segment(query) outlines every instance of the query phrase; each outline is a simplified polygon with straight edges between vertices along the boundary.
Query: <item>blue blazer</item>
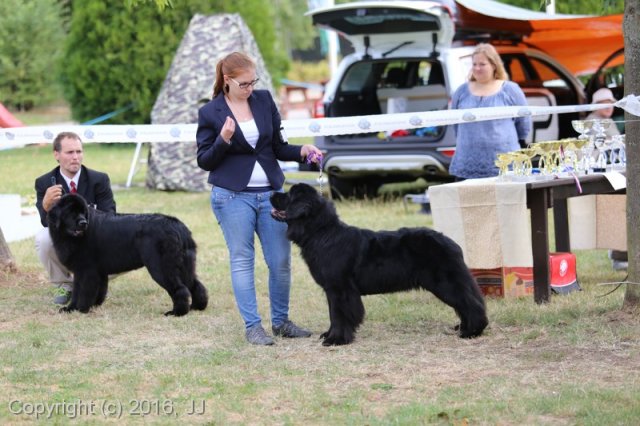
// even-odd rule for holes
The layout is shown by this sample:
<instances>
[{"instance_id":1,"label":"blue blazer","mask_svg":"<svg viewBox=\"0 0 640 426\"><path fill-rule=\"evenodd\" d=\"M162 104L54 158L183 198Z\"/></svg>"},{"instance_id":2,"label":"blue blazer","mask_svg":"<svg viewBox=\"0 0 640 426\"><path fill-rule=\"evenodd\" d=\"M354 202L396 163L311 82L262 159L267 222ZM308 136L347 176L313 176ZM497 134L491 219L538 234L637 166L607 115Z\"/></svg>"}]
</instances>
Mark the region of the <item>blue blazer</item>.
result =
<instances>
[{"instance_id":1,"label":"blue blazer","mask_svg":"<svg viewBox=\"0 0 640 426\"><path fill-rule=\"evenodd\" d=\"M82 196L89 204L94 204L96 209L106 212L116 213L116 205L110 184L110 180L107 174L86 168L83 164L78 184L78 194ZM54 180L56 184L61 184L63 188L63 193L68 193L69 189L65 180L60 173L60 166L37 178L35 182L36 198L36 206L40 215L42 225L48 228L47 214L42 205L45 192L49 187L54 185Z\"/></svg>"},{"instance_id":2,"label":"blue blazer","mask_svg":"<svg viewBox=\"0 0 640 426\"><path fill-rule=\"evenodd\" d=\"M247 99L259 132L259 137L255 149L247 142L237 122L221 93L199 109L198 115L197 142L197 162L199 167L209 172L208 182L213 185L234 191L243 191L247 186L256 162L263 168L273 189L278 190L283 186L285 178L277 160L301 162L301 146L290 145L280 137L281 118L271 94L266 90L255 90ZM228 115L236 121L236 129L228 145L219 135Z\"/></svg>"}]
</instances>

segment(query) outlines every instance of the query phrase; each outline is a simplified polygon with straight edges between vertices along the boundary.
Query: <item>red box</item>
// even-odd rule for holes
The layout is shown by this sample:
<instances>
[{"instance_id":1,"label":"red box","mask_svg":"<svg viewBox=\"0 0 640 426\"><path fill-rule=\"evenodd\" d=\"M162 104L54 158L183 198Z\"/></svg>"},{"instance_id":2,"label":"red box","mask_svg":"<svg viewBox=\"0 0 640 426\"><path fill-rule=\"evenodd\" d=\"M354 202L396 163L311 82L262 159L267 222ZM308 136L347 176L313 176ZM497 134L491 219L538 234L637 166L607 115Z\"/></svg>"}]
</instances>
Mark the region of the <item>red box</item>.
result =
<instances>
[{"instance_id":1,"label":"red box","mask_svg":"<svg viewBox=\"0 0 640 426\"><path fill-rule=\"evenodd\" d=\"M500 267L492 269L470 269L484 296L501 297L519 297L532 295L534 290L533 267ZM564 294L580 289L577 279L576 270L576 259L573 253L550 253L551 288L553 292Z\"/></svg>"}]
</instances>

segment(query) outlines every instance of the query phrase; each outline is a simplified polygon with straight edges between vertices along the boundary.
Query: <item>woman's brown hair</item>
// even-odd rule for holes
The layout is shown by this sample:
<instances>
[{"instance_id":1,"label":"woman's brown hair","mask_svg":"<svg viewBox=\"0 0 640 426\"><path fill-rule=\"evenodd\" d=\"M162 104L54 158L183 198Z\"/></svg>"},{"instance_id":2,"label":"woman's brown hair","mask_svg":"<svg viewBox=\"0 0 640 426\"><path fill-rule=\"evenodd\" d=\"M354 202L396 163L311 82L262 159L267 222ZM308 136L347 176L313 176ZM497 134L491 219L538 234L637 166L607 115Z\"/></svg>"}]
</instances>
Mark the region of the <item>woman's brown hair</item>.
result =
<instances>
[{"instance_id":1,"label":"woman's brown hair","mask_svg":"<svg viewBox=\"0 0 640 426\"><path fill-rule=\"evenodd\" d=\"M227 93L229 91L229 87L224 83L224 75L234 78L239 74L247 70L255 70L255 63L250 57L243 53L239 52L234 52L229 54L221 60L220 60L216 66L216 77L213 90L213 97L215 97L221 92Z\"/></svg>"},{"instance_id":2,"label":"woman's brown hair","mask_svg":"<svg viewBox=\"0 0 640 426\"><path fill-rule=\"evenodd\" d=\"M483 54L494 67L494 78L500 80L509 80L509 77L505 69L504 65L500 56L496 50L492 45L485 43L481 43L477 45L472 54L472 57L478 54ZM475 78L471 72L470 81L475 81Z\"/></svg>"}]
</instances>

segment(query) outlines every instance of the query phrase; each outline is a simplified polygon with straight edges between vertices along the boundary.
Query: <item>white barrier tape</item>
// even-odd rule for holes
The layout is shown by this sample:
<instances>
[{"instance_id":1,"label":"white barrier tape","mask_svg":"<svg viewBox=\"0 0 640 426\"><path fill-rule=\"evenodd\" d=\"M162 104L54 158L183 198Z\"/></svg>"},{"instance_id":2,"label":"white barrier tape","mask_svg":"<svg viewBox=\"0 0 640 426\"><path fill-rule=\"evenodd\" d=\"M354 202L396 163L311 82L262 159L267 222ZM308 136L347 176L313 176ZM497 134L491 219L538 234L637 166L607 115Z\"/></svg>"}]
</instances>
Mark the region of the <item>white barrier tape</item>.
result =
<instances>
[{"instance_id":1,"label":"white barrier tape","mask_svg":"<svg viewBox=\"0 0 640 426\"><path fill-rule=\"evenodd\" d=\"M612 104L587 104L582 105L543 107L539 106L516 106L434 111L315 119L283 120L283 128L289 138L384 132L391 132L401 129L410 129L516 117L548 115L554 113L586 112L610 107ZM169 142L195 142L197 124L150 124L148 125L92 125L88 126L74 125L38 126L0 129L0 149L20 147L31 144L50 143L60 131L70 131L79 134L85 143L99 142L108 143ZM629 95L613 104L636 116L640 116L640 97Z\"/></svg>"}]
</instances>

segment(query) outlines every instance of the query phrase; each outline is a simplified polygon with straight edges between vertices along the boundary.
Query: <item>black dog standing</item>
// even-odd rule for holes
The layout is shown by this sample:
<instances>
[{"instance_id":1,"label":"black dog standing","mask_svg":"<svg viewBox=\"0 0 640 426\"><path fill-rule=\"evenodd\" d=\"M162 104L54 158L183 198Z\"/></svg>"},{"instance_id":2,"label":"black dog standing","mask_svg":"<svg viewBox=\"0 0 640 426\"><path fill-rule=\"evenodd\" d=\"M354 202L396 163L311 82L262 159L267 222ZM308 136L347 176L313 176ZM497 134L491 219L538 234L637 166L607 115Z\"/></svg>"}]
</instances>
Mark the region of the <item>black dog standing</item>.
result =
<instances>
[{"instance_id":1,"label":"black dog standing","mask_svg":"<svg viewBox=\"0 0 640 426\"><path fill-rule=\"evenodd\" d=\"M304 184L296 184L286 193L274 193L270 199L275 211L271 213L276 220L285 220L288 225L288 238L299 246L303 257L314 279L325 291L329 305L330 327L322 336L324 346L349 344L354 340L356 329L363 322L365 311L361 296L366 295L388 293L422 288L431 292L439 299L453 308L460 319L458 328L460 337L469 338L481 335L488 323L484 299L463 258L462 250L453 240L439 232L426 228L403 228L396 231L373 231L354 227L341 222L332 203L326 200L311 186ZM326 256L333 253L342 253L328 261Z\"/></svg>"},{"instance_id":2,"label":"black dog standing","mask_svg":"<svg viewBox=\"0 0 640 426\"><path fill-rule=\"evenodd\" d=\"M180 316L187 314L190 309L204 310L208 302L207 290L195 275L196 245L188 228L176 218L160 214L119 214L105 213L89 207L81 196L67 193L50 210L47 217L49 230L56 252L60 260L74 275L72 298L70 304L60 310L68 312L77 310L86 314L91 307L100 305L104 302L107 292L109 275L133 270L145 266L153 279L169 293L173 302L173 309L164 314Z\"/></svg>"}]
</instances>

